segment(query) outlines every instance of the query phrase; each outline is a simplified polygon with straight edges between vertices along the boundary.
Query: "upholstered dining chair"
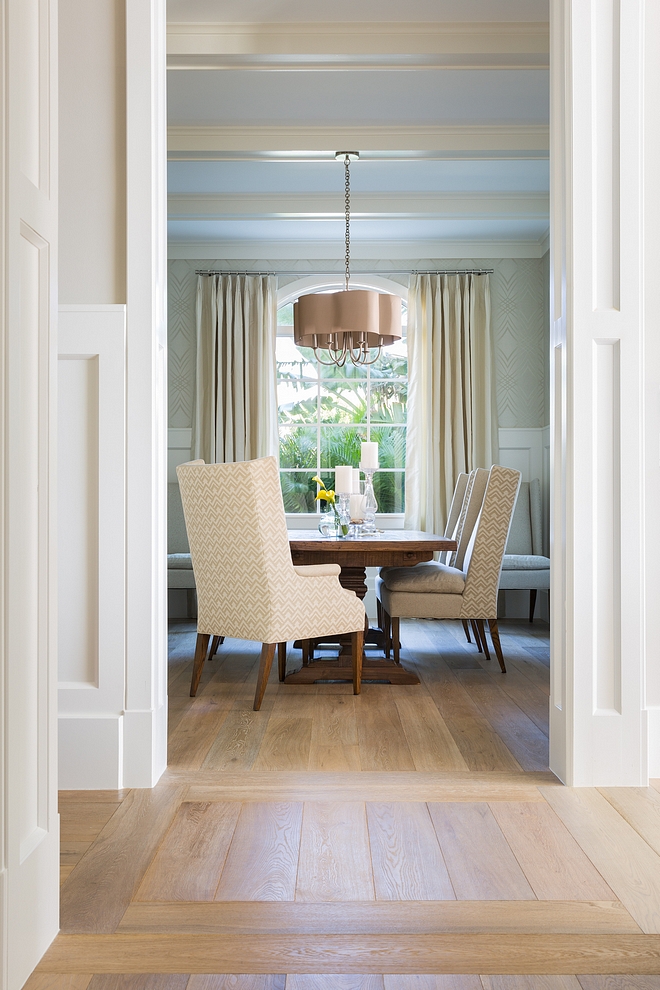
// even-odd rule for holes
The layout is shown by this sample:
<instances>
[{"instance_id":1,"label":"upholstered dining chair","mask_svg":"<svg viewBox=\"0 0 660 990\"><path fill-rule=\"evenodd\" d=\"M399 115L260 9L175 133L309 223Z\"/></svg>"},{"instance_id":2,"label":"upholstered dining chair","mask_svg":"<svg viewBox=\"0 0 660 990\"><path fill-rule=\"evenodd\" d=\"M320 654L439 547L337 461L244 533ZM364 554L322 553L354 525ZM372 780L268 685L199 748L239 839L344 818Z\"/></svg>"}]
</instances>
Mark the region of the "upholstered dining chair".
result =
<instances>
[{"instance_id":1,"label":"upholstered dining chair","mask_svg":"<svg viewBox=\"0 0 660 990\"><path fill-rule=\"evenodd\" d=\"M254 709L261 706L277 644L280 681L285 679L287 642L338 634L352 634L353 685L355 694L360 693L365 616L364 606L354 593L343 588L338 579L340 566L331 564L296 568L292 564L277 465L274 456L245 462L214 464L188 462L177 469L198 597L197 637L190 696L196 695L211 635L260 641L262 645Z\"/></svg>"},{"instance_id":2,"label":"upholstered dining chair","mask_svg":"<svg viewBox=\"0 0 660 990\"><path fill-rule=\"evenodd\" d=\"M479 515L464 556L461 567L435 562L422 563L410 568L389 568L376 582L376 594L381 603L387 621L391 626L395 661L399 661L399 627L400 617L479 620L488 622L494 647L502 672L506 672L497 625L497 595L501 566L521 477L520 472L494 464L488 473L488 480Z\"/></svg>"},{"instance_id":3,"label":"upholstered dining chair","mask_svg":"<svg viewBox=\"0 0 660 990\"><path fill-rule=\"evenodd\" d=\"M540 483L538 478L521 484L505 552L500 580L500 590L530 590L529 622L533 622L537 594L537 590L550 590L550 558L543 555L542 536L542 509Z\"/></svg>"}]
</instances>

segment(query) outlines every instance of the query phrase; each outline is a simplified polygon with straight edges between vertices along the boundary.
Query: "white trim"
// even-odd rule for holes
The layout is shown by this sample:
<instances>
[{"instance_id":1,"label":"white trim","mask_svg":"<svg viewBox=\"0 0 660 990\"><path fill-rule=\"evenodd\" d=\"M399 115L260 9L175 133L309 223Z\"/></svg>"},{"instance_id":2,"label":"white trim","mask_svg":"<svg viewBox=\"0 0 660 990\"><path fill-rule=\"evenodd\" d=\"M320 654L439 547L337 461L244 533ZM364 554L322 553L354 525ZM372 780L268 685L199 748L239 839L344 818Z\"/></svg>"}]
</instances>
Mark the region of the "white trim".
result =
<instances>
[{"instance_id":1,"label":"white trim","mask_svg":"<svg viewBox=\"0 0 660 990\"><path fill-rule=\"evenodd\" d=\"M549 27L547 22L380 22L376 20L371 22L285 22L256 23L234 22L172 22L167 27L167 54L231 54L235 55L294 54L324 54L347 55L401 54L530 53L549 53Z\"/></svg>"},{"instance_id":2,"label":"white trim","mask_svg":"<svg viewBox=\"0 0 660 990\"><path fill-rule=\"evenodd\" d=\"M362 151L407 151L414 149L419 151L488 152L504 151L549 152L549 130L547 125L395 125L345 126L341 127L290 125L286 126L266 125L173 125L168 128L168 151L289 151L302 148L307 151L328 151L333 149L358 147Z\"/></svg>"},{"instance_id":3,"label":"white trim","mask_svg":"<svg viewBox=\"0 0 660 990\"><path fill-rule=\"evenodd\" d=\"M414 260L422 267L427 261L432 268L434 259L472 258L487 259L518 258L541 258L546 250L538 239L531 240L469 241L351 241L351 259L372 261L376 268L387 265L392 267L394 262ZM337 239L330 241L273 241L251 240L229 241L178 241L170 239L168 243L168 256L170 260L214 260L249 261L253 263L256 256L274 261L290 260L290 267L301 264L300 257L313 266L314 260L337 261L343 258L343 247Z\"/></svg>"},{"instance_id":4,"label":"white trim","mask_svg":"<svg viewBox=\"0 0 660 990\"><path fill-rule=\"evenodd\" d=\"M278 288L277 295L277 309L297 299L299 295L307 291L312 292L317 289L331 287L336 285L342 287L344 283L344 275L341 271L337 275L319 276L302 276L293 280ZM407 302L408 294L408 287L383 276L369 275L367 276L351 276L352 288L358 287L377 290L399 296L403 301Z\"/></svg>"}]
</instances>

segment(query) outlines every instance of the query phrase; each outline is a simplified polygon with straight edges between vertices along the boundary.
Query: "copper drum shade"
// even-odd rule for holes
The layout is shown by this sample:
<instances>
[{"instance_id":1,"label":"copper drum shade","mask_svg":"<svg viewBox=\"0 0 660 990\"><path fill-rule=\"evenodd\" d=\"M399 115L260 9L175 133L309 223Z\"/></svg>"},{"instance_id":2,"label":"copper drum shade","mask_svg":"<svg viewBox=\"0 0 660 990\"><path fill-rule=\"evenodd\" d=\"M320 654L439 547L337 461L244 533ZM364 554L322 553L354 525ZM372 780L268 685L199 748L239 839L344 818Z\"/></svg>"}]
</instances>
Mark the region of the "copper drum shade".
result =
<instances>
[{"instance_id":1,"label":"copper drum shade","mask_svg":"<svg viewBox=\"0 0 660 990\"><path fill-rule=\"evenodd\" d=\"M294 304L294 341L299 346L340 350L346 347L354 350L387 346L401 339L401 297L369 290L353 290L303 295ZM343 339L345 334L350 336L348 340Z\"/></svg>"}]
</instances>

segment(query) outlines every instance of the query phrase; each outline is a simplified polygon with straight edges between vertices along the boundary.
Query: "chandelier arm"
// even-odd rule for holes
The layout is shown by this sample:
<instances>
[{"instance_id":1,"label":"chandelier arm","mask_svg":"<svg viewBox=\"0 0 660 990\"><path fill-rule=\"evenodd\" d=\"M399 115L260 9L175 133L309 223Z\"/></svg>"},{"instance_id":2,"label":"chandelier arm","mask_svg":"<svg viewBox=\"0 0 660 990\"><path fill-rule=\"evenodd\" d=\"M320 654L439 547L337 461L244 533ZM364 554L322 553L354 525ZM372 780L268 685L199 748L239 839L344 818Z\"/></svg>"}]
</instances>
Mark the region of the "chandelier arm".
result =
<instances>
[{"instance_id":1,"label":"chandelier arm","mask_svg":"<svg viewBox=\"0 0 660 990\"><path fill-rule=\"evenodd\" d=\"M339 367L343 367L346 361L347 351L345 345L341 352L335 351L330 353L338 354L340 355L337 359L332 359L326 362L319 355L320 347L315 347L313 348L315 356L320 365L331 367L335 366Z\"/></svg>"}]
</instances>

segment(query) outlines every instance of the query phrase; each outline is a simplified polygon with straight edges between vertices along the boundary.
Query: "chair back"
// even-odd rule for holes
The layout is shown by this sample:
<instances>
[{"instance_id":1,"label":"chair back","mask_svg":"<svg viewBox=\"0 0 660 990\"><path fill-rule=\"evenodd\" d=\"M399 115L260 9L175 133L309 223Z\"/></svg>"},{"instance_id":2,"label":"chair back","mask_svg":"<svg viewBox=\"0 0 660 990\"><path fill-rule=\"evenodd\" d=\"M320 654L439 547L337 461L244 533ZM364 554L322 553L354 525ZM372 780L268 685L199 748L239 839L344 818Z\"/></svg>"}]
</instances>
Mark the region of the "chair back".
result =
<instances>
[{"instance_id":1,"label":"chair back","mask_svg":"<svg viewBox=\"0 0 660 990\"><path fill-rule=\"evenodd\" d=\"M211 464L188 462L177 467L177 471L198 597L198 629L221 629L224 635L250 639L261 639L258 630L267 626L279 599L282 583L295 574L291 557L277 464L273 456L252 461Z\"/></svg>"},{"instance_id":2,"label":"chair back","mask_svg":"<svg viewBox=\"0 0 660 990\"><path fill-rule=\"evenodd\" d=\"M497 618L497 594L502 563L521 478L521 472L495 464L490 470L482 506L464 558L463 568L466 578L461 613L469 617Z\"/></svg>"},{"instance_id":3,"label":"chair back","mask_svg":"<svg viewBox=\"0 0 660 990\"><path fill-rule=\"evenodd\" d=\"M542 522L542 512L540 483L537 478L529 482L522 482L515 508L505 554L514 555L543 555Z\"/></svg>"},{"instance_id":4,"label":"chair back","mask_svg":"<svg viewBox=\"0 0 660 990\"><path fill-rule=\"evenodd\" d=\"M457 550L452 553L448 562L452 566L463 569L463 564L473 531L480 513L489 476L489 470L482 468L477 468L471 472L463 504L454 537L458 545Z\"/></svg>"},{"instance_id":5,"label":"chair back","mask_svg":"<svg viewBox=\"0 0 660 990\"><path fill-rule=\"evenodd\" d=\"M470 475L461 472L458 477L452 499L444 532L444 537L448 539L452 539L456 528L463 504Z\"/></svg>"}]
</instances>

